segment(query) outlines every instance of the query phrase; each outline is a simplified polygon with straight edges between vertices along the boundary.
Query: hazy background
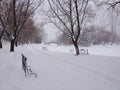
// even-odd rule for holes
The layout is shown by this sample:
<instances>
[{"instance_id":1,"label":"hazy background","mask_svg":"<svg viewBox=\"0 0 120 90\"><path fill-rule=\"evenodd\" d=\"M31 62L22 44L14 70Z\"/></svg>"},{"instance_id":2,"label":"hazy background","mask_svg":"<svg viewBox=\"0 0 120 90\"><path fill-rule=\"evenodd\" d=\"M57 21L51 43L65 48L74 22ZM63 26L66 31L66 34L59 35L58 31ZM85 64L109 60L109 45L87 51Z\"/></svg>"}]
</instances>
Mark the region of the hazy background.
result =
<instances>
[{"instance_id":1,"label":"hazy background","mask_svg":"<svg viewBox=\"0 0 120 90\"><path fill-rule=\"evenodd\" d=\"M104 27L108 30L111 31L111 22L112 24L111 20L112 14L110 10L108 10L108 6L105 5L104 7L104 5L99 7L98 6L97 7L95 3L91 2L90 2L92 9L95 10L96 15L95 16L89 24L88 22L88 26L95 25L100 27ZM53 24L49 23L48 22L47 18L43 12L43 10L47 10L49 9L49 5L47 1L48 0L46 0L42 6L42 10L41 8L36 11L34 18L37 25L41 22L45 22L48 24L45 24L44 29L47 35L46 41L45 42L55 41L56 40L56 36L60 34L57 32L60 32ZM117 23L115 31L119 36L120 34L120 29L119 31L120 26L119 22L120 20L118 20ZM104 0L97 0L100 1L106 1ZM94 1L97 2L96 0Z\"/></svg>"}]
</instances>

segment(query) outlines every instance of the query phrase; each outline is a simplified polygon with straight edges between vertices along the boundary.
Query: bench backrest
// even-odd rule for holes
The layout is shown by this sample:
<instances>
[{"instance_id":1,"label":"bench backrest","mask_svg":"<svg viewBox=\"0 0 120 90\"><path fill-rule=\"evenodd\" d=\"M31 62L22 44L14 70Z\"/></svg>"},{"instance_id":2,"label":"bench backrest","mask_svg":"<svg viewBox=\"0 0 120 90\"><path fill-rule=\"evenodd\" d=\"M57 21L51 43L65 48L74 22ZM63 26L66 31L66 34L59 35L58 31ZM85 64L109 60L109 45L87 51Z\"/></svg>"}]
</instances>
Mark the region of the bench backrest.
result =
<instances>
[{"instance_id":1,"label":"bench backrest","mask_svg":"<svg viewBox=\"0 0 120 90\"><path fill-rule=\"evenodd\" d=\"M22 57L22 68L25 70L27 66L27 58L22 54L21 53Z\"/></svg>"},{"instance_id":2,"label":"bench backrest","mask_svg":"<svg viewBox=\"0 0 120 90\"><path fill-rule=\"evenodd\" d=\"M89 55L88 49L80 49L80 54L83 55Z\"/></svg>"}]
</instances>

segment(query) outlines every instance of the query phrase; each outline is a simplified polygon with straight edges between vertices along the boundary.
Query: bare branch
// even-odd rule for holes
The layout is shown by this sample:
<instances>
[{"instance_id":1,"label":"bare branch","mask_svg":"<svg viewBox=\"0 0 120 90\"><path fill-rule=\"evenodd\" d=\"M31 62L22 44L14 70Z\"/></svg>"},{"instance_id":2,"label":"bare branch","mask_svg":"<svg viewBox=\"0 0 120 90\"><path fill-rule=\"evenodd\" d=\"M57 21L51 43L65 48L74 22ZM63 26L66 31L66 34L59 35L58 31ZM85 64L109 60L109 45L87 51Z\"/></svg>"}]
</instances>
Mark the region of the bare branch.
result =
<instances>
[{"instance_id":1,"label":"bare branch","mask_svg":"<svg viewBox=\"0 0 120 90\"><path fill-rule=\"evenodd\" d=\"M66 24L60 17L53 8L50 2L50 0L48 0L48 2L50 6L51 9L56 16L62 23L69 32L71 33L70 30Z\"/></svg>"}]
</instances>

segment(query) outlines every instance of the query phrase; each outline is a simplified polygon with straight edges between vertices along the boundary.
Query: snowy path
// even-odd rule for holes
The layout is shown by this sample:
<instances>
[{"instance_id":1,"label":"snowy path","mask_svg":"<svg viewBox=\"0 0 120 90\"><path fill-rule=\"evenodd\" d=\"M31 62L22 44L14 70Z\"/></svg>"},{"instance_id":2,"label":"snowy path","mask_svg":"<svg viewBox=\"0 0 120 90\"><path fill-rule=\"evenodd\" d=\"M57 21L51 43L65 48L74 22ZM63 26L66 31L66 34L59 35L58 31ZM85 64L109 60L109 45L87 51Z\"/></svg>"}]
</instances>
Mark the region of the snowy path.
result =
<instances>
[{"instance_id":1,"label":"snowy path","mask_svg":"<svg viewBox=\"0 0 120 90\"><path fill-rule=\"evenodd\" d=\"M10 67L14 68L17 66L18 69L13 70L17 73L14 74L19 76L20 77L10 75L2 76L3 78L2 80L0 74L0 90L120 90L120 58L116 57L88 56L79 56L77 57L67 53L63 53L53 52L42 51L37 48L33 47L23 47L22 49L18 49L16 54L11 55L9 56L13 56L12 59L19 59L19 62L14 62L17 63L17 64L13 66L13 64L9 62L10 64L8 68ZM38 75L38 78L30 77L25 78L21 69L21 65L18 64L21 63L21 58L20 54L23 52L28 59L28 63L32 68ZM8 83L6 78L4 78L8 76L9 78ZM9 83L13 80L14 83ZM5 56L7 55L1 54ZM9 86L7 89L7 85ZM16 71L19 70L20 72ZM5 80L6 80L6 82L4 82ZM1 70L1 66L0 68Z\"/></svg>"},{"instance_id":2,"label":"snowy path","mask_svg":"<svg viewBox=\"0 0 120 90\"><path fill-rule=\"evenodd\" d=\"M33 67L39 67L42 69L36 68L35 70L39 69L38 70L37 72L40 72L40 76L42 79L45 78L47 82L44 83L46 85L47 85L46 90L65 90L81 90L79 89L87 90L91 90L95 88L98 90L104 89L104 90L109 89L109 90L113 88L117 88L120 84L120 78L115 78L109 75L109 72L108 74L103 72L103 73L98 71L93 68L91 68L88 66L85 67L82 62L75 62L67 57L63 54L59 54L57 55L56 53L48 52L41 51L33 47L32 49L28 48L29 52L33 53L32 55L34 55L34 61L36 56L36 62L34 62L34 65ZM33 60L32 56L29 58L32 60ZM39 59L40 57L40 61L38 61L38 57ZM99 58L97 55L96 58ZM84 57L83 55L83 57L81 56L83 59ZM38 66L36 63L38 62ZM75 58L77 57L75 56L74 56ZM31 63L32 65L33 63L33 62ZM43 83L43 82L40 83L43 84ZM97 66L96 68L98 69ZM43 78L42 76L43 73ZM104 56L103 58L105 58ZM103 71L102 69L101 71ZM43 81L45 80L41 80ZM102 89L101 87L102 85ZM89 56L88 57L89 59ZM107 86L109 87L106 87ZM104 88L105 86L105 89Z\"/></svg>"},{"instance_id":3,"label":"snowy path","mask_svg":"<svg viewBox=\"0 0 120 90\"><path fill-rule=\"evenodd\" d=\"M38 53L46 55L49 56L50 58L54 58L52 60L56 60L64 63L69 64L72 66L85 70L89 72L93 73L109 81L113 82L117 84L120 85L120 80L117 80L118 79L112 78L112 77L109 77L109 75L108 76L97 71L95 71L94 69L91 69L85 66L84 66L79 63L80 64L73 62L73 60L71 62L70 59L69 60L66 60L64 58L60 58L63 57L63 56L60 57L60 55L58 56L58 55L55 55L55 53L54 54L51 54L43 51L41 51L35 48L35 47L32 47L32 49L34 49L35 50L35 52L37 51ZM51 59L50 60L51 60Z\"/></svg>"}]
</instances>

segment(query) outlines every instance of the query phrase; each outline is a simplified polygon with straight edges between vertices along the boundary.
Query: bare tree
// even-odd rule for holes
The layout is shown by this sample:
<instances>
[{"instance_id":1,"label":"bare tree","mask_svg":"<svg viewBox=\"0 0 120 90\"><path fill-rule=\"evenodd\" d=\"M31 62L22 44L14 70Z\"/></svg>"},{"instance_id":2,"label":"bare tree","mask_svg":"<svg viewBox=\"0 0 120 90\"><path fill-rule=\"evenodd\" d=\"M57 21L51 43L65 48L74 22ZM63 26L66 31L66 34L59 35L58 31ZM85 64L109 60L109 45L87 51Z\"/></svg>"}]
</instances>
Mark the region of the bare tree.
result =
<instances>
[{"instance_id":1,"label":"bare tree","mask_svg":"<svg viewBox=\"0 0 120 90\"><path fill-rule=\"evenodd\" d=\"M0 48L4 47L2 45L2 39L4 32L4 30L2 28L2 24L0 22ZM1 1L3 0L0 0L0 14L2 10L2 6Z\"/></svg>"},{"instance_id":2,"label":"bare tree","mask_svg":"<svg viewBox=\"0 0 120 90\"><path fill-rule=\"evenodd\" d=\"M120 7L119 9L120 5L120 0L106 0L108 1L103 1L98 5L101 6L101 5L104 6L102 5L106 6L107 10L108 11L109 11L110 20L111 30L112 33L110 34L114 35L111 37L113 37L111 41L111 45L115 42L116 38L116 30L117 30L119 26L120 12Z\"/></svg>"},{"instance_id":3,"label":"bare tree","mask_svg":"<svg viewBox=\"0 0 120 90\"><path fill-rule=\"evenodd\" d=\"M119 26L120 12L120 7L119 9L120 5L120 0L116 1L113 1L110 5L110 9L112 12L112 22L111 29L113 34L113 38L111 42L111 46L116 40L116 31L118 26Z\"/></svg>"},{"instance_id":4,"label":"bare tree","mask_svg":"<svg viewBox=\"0 0 120 90\"><path fill-rule=\"evenodd\" d=\"M36 0L7 0L2 2L0 2L4 4L3 7L5 8L2 8L2 12L0 14L0 21L2 25L3 30L5 31L11 43L10 50L12 53L14 50L14 46L16 41L17 43L17 39L23 28L28 19L32 16L37 8L42 4L44 0L39 0L39 1L36 6L35 1Z\"/></svg>"},{"instance_id":5,"label":"bare tree","mask_svg":"<svg viewBox=\"0 0 120 90\"><path fill-rule=\"evenodd\" d=\"M48 0L49 5L50 7L50 11L46 14L51 22L61 31L62 31L67 38L71 41L72 41L72 43L74 46L76 51L76 55L79 55L79 48L78 44L82 33L82 29L85 24L85 22L86 18L91 16L92 18L93 14L89 13L93 11L92 10L88 8L88 6L89 0Z\"/></svg>"},{"instance_id":6,"label":"bare tree","mask_svg":"<svg viewBox=\"0 0 120 90\"><path fill-rule=\"evenodd\" d=\"M0 31L0 48L4 47L2 45L2 39L4 32L5 31Z\"/></svg>"},{"instance_id":7,"label":"bare tree","mask_svg":"<svg viewBox=\"0 0 120 90\"><path fill-rule=\"evenodd\" d=\"M44 24L42 23L41 23L38 25L36 25L34 20L32 19L34 18L29 18L26 22L22 29L22 30L17 38L17 44L16 42L17 46L22 44L37 43L41 43L43 36L42 34L44 33L44 29L43 28ZM4 33L3 40L8 41L9 41L9 39L6 35L6 33Z\"/></svg>"},{"instance_id":8,"label":"bare tree","mask_svg":"<svg viewBox=\"0 0 120 90\"><path fill-rule=\"evenodd\" d=\"M32 42L30 43L34 42L35 37L39 36L39 32L37 28L34 23L33 19L31 18L29 18L23 27L23 28L19 35L17 39L18 44L23 44L28 43Z\"/></svg>"}]
</instances>

